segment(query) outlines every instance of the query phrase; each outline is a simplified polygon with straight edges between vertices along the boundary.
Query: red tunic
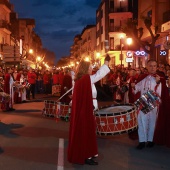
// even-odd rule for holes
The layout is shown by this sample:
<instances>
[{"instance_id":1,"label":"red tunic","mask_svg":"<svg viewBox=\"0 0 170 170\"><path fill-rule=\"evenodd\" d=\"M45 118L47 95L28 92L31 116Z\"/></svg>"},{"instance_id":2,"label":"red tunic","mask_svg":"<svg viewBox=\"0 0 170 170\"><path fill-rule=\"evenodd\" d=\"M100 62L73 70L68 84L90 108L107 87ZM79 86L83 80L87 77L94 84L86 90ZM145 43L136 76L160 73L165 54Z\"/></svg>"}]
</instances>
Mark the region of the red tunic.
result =
<instances>
[{"instance_id":1,"label":"red tunic","mask_svg":"<svg viewBox=\"0 0 170 170\"><path fill-rule=\"evenodd\" d=\"M68 161L72 163L80 164L84 164L86 159L95 155L98 153L96 137L96 128L95 119L93 114L93 110L92 93L90 77L89 75L85 75L80 79L76 81L74 88L72 103L71 115L70 126L69 134L68 155Z\"/></svg>"}]
</instances>

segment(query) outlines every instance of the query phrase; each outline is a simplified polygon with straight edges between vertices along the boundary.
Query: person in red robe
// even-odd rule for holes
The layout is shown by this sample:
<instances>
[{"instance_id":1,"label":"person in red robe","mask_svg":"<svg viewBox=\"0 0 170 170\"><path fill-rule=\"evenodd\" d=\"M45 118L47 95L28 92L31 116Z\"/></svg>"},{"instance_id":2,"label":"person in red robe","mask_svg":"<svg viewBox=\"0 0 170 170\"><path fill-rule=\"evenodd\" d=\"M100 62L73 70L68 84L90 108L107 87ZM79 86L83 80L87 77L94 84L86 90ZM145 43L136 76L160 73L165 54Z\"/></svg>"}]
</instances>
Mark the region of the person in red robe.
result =
<instances>
[{"instance_id":1,"label":"person in red robe","mask_svg":"<svg viewBox=\"0 0 170 170\"><path fill-rule=\"evenodd\" d=\"M27 93L27 97L30 101L30 93L32 93L32 97L34 100L35 96L35 87L37 75L36 76L35 72L33 72L32 68L30 68L28 73L27 74L28 83L30 84L30 89L29 87Z\"/></svg>"},{"instance_id":2,"label":"person in red robe","mask_svg":"<svg viewBox=\"0 0 170 170\"><path fill-rule=\"evenodd\" d=\"M110 60L110 56L106 56L105 60L105 64L95 73L97 74L92 75L92 66L89 62L81 61L78 67L76 75L74 88L73 92L71 112L70 125L69 133L68 156L68 161L71 163L79 164L98 165L98 162L97 162L92 158L98 154L98 150L96 136L96 126L94 114L93 112L96 107L96 99L93 99L97 96L97 92L94 83L98 81L106 75L110 70L108 66L108 64ZM95 96L94 95L95 92Z\"/></svg>"},{"instance_id":3,"label":"person in red robe","mask_svg":"<svg viewBox=\"0 0 170 170\"><path fill-rule=\"evenodd\" d=\"M70 71L69 70L65 70L65 75L64 73L63 81L61 87L61 89L60 98L62 95L63 97L60 99L60 102L67 104L69 104L71 100L70 95L71 95L71 91L64 96L63 96L68 90L70 90L72 87L72 78L70 74Z\"/></svg>"}]
</instances>

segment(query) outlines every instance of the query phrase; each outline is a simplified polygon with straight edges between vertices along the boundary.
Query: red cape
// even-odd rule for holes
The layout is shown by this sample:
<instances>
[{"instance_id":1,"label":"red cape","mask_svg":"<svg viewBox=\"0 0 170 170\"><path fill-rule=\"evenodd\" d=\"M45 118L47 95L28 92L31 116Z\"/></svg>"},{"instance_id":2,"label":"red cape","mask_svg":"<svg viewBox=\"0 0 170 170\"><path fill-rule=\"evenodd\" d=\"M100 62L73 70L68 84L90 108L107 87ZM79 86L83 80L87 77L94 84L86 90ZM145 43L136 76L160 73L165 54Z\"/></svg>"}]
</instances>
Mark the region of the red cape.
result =
<instances>
[{"instance_id":1,"label":"red cape","mask_svg":"<svg viewBox=\"0 0 170 170\"><path fill-rule=\"evenodd\" d=\"M162 89L161 96L161 103L159 108L159 112L158 116L155 130L154 141L156 144L165 145L168 147L170 147L170 98L168 89L166 85L166 81L165 78L161 78Z\"/></svg>"},{"instance_id":2,"label":"red cape","mask_svg":"<svg viewBox=\"0 0 170 170\"><path fill-rule=\"evenodd\" d=\"M170 147L170 125L169 127L170 121L170 98L168 88L166 85L166 80L164 75L158 72L155 74L158 74L161 78L160 80L162 85L161 98L161 104L160 104L158 116L155 129L154 140L155 143L161 145L167 145L165 146ZM144 79L149 74L143 74L138 80L138 82Z\"/></svg>"},{"instance_id":3,"label":"red cape","mask_svg":"<svg viewBox=\"0 0 170 170\"><path fill-rule=\"evenodd\" d=\"M68 161L72 163L80 164L84 164L86 159L93 156L98 153L96 137L96 128L95 119L93 113L93 108L92 93L90 77L89 75L85 75L80 79L76 81L74 88L72 102L71 116L70 123L69 135L68 154Z\"/></svg>"}]
</instances>

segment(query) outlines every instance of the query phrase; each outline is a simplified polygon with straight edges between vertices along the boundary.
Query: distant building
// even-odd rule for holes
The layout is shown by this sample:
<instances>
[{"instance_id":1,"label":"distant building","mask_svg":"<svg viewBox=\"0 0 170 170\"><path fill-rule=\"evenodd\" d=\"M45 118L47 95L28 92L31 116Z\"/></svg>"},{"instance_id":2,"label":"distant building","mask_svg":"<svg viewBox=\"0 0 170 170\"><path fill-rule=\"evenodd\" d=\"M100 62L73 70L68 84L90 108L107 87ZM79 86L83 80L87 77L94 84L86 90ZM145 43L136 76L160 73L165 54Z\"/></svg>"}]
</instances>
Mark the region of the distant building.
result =
<instances>
[{"instance_id":1,"label":"distant building","mask_svg":"<svg viewBox=\"0 0 170 170\"><path fill-rule=\"evenodd\" d=\"M122 64L122 65L127 66L127 64L125 61L126 53L128 49L126 42L124 42L127 37L126 36L121 30L121 27L126 24L128 19L134 19L138 17L138 13L137 10L138 5L137 0L133 1L129 0L119 1L121 0L102 0L101 3L98 8L96 14L96 50L101 53L101 56L103 56L107 53L109 53L111 57L111 67Z\"/></svg>"},{"instance_id":2,"label":"distant building","mask_svg":"<svg viewBox=\"0 0 170 170\"><path fill-rule=\"evenodd\" d=\"M10 19L11 5L8 0L4 1L0 0L0 59L1 65L3 64L4 56L3 49L3 45L8 45L9 47L10 43L10 33L11 35Z\"/></svg>"},{"instance_id":3,"label":"distant building","mask_svg":"<svg viewBox=\"0 0 170 170\"><path fill-rule=\"evenodd\" d=\"M138 5L139 11L138 9L139 13L138 12L139 18L138 27L142 27L144 28L143 33L144 31L144 35L142 37L143 40L151 41L151 36L144 25L143 21L141 20L140 16L146 16L151 18L152 22L152 28L154 31L155 25L158 25L158 33L160 34L159 38L156 42L155 51L156 49L156 55L154 56L157 61L163 63L170 63L169 53L169 49L165 49L164 45L169 38L170 40L169 32L170 34L170 23L169 25L170 19L170 1L168 0L162 0L164 1L156 0L147 0L147 4L146 2L142 0L138 0L139 2L139 7ZM140 58L136 59L139 64L140 65L145 62L145 59L140 57Z\"/></svg>"}]
</instances>

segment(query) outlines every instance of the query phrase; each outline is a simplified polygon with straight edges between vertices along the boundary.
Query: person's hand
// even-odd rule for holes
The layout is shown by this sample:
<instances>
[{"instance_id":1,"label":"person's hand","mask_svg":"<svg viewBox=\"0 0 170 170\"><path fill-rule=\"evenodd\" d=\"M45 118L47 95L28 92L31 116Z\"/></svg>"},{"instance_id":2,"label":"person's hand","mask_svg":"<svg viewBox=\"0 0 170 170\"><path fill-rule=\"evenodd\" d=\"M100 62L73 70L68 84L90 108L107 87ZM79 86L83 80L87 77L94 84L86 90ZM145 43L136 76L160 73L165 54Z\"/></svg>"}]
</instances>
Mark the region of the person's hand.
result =
<instances>
[{"instance_id":1,"label":"person's hand","mask_svg":"<svg viewBox=\"0 0 170 170\"><path fill-rule=\"evenodd\" d=\"M131 83L131 87L134 88L135 88L135 83Z\"/></svg>"},{"instance_id":2,"label":"person's hand","mask_svg":"<svg viewBox=\"0 0 170 170\"><path fill-rule=\"evenodd\" d=\"M111 59L112 58L108 55L110 54L106 54L105 61L108 61L108 63Z\"/></svg>"}]
</instances>

